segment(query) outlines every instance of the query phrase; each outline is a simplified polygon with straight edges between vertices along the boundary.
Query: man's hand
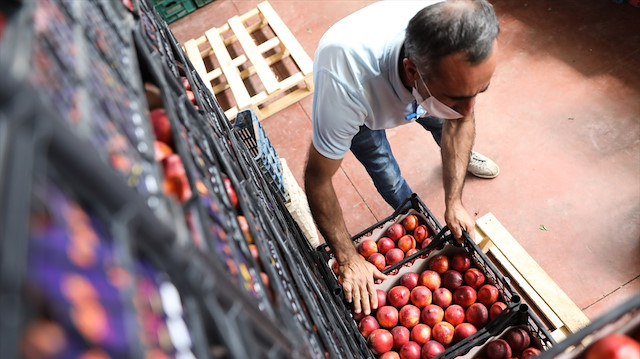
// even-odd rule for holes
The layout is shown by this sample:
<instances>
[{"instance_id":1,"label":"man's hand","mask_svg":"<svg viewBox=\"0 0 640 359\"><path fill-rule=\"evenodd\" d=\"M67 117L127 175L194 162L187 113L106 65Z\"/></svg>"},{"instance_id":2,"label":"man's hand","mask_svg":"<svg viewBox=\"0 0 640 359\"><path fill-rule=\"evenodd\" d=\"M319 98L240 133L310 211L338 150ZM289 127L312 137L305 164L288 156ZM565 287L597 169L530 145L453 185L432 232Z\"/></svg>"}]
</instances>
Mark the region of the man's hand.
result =
<instances>
[{"instance_id":1,"label":"man's hand","mask_svg":"<svg viewBox=\"0 0 640 359\"><path fill-rule=\"evenodd\" d=\"M473 240L474 238L474 234L475 222L460 202L459 204L448 206L445 211L445 221L447 225L450 229L454 237L458 242L462 243L463 240L462 235L462 231L466 231Z\"/></svg>"},{"instance_id":2,"label":"man's hand","mask_svg":"<svg viewBox=\"0 0 640 359\"><path fill-rule=\"evenodd\" d=\"M366 315L370 314L372 309L374 310L378 308L378 303L377 292L374 283L374 279L379 279L383 280L388 277L381 273L375 266L364 259L361 255L357 254L340 264L339 270L346 299L349 303L353 303L354 312L359 314L362 310Z\"/></svg>"}]
</instances>

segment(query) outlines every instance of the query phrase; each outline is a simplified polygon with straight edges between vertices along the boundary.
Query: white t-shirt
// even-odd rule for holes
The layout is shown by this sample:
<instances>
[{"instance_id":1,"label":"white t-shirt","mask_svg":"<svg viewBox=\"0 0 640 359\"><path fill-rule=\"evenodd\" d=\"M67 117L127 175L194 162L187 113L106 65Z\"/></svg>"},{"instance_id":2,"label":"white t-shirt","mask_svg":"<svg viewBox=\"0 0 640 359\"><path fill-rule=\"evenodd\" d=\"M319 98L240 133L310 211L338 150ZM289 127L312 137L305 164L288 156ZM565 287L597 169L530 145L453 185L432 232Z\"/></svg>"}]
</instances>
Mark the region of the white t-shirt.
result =
<instances>
[{"instance_id":1,"label":"white t-shirt","mask_svg":"<svg viewBox=\"0 0 640 359\"><path fill-rule=\"evenodd\" d=\"M352 139L359 130L360 125L364 125L373 130L393 128L411 122L404 118L412 112L413 95L402 83L398 69L399 54L404 41L406 27L410 19L422 8L441 1L381 1L368 6L344 18L331 27L323 36L314 55L313 133L312 137L313 145L320 154L331 159L341 159L350 148Z\"/></svg>"}]
</instances>

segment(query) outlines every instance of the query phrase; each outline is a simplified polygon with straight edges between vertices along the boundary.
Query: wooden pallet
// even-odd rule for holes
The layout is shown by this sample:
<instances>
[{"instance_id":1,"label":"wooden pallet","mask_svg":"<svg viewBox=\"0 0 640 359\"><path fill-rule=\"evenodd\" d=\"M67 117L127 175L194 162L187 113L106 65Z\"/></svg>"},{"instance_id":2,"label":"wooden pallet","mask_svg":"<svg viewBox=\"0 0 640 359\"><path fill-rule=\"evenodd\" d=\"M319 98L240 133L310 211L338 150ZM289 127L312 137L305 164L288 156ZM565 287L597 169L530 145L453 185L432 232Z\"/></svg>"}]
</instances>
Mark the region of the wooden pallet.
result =
<instances>
[{"instance_id":1,"label":"wooden pallet","mask_svg":"<svg viewBox=\"0 0 640 359\"><path fill-rule=\"evenodd\" d=\"M487 254L494 264L498 264L506 277L512 278L512 282L517 289L519 293L524 295L524 300L539 316L545 323L556 341L561 341L569 334L579 330L590 322L586 316L566 294L535 261L498 220L493 214L489 213L480 218L476 221L475 240L481 249Z\"/></svg>"},{"instance_id":2,"label":"wooden pallet","mask_svg":"<svg viewBox=\"0 0 640 359\"><path fill-rule=\"evenodd\" d=\"M185 42L184 47L187 55L205 84L223 106L226 116L232 121L240 109L253 108L259 119L263 119L313 93L313 84L312 77L313 63L300 44L267 1L261 3L254 9L242 15L230 18L224 26L207 30L203 36ZM232 100L222 97L223 93L227 94L230 89ZM216 67L208 70L204 60L209 61L210 67ZM277 66L279 74L280 78L273 72ZM281 73L286 66L286 74Z\"/></svg>"}]
</instances>

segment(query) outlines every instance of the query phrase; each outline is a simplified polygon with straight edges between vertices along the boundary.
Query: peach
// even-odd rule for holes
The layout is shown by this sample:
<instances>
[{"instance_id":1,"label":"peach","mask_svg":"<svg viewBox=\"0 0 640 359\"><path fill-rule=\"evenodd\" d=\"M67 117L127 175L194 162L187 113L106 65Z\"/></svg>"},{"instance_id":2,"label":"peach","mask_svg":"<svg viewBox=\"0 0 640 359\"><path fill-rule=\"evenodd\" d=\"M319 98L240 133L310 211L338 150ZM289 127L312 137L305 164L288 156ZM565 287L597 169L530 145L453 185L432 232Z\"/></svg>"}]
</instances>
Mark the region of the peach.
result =
<instances>
[{"instance_id":1,"label":"peach","mask_svg":"<svg viewBox=\"0 0 640 359\"><path fill-rule=\"evenodd\" d=\"M486 306L481 303L476 303L471 304L466 311L466 321L472 324L477 328L481 328L486 325L489 319L488 314L488 310Z\"/></svg>"},{"instance_id":2,"label":"peach","mask_svg":"<svg viewBox=\"0 0 640 359\"><path fill-rule=\"evenodd\" d=\"M360 243L358 248L359 252L363 257L368 259L373 253L377 253L378 249L377 245L375 241L371 239L367 239L365 240L364 240Z\"/></svg>"},{"instance_id":3,"label":"peach","mask_svg":"<svg viewBox=\"0 0 640 359\"><path fill-rule=\"evenodd\" d=\"M421 310L417 307L411 304L407 304L400 309L398 315L399 319L399 323L409 329L413 328L416 325L420 322L421 314Z\"/></svg>"},{"instance_id":4,"label":"peach","mask_svg":"<svg viewBox=\"0 0 640 359\"><path fill-rule=\"evenodd\" d=\"M418 217L417 216L413 214L409 214L402 220L402 224L407 232L409 232L413 231L418 227L419 223Z\"/></svg>"},{"instance_id":5,"label":"peach","mask_svg":"<svg viewBox=\"0 0 640 359\"><path fill-rule=\"evenodd\" d=\"M429 231L426 225L422 224L416 227L413 231L413 235L417 242L417 243L421 243L428 237L429 233Z\"/></svg>"},{"instance_id":6,"label":"peach","mask_svg":"<svg viewBox=\"0 0 640 359\"><path fill-rule=\"evenodd\" d=\"M368 340L369 345L373 353L380 355L391 350L393 346L393 336L388 330L384 329L376 329L369 335Z\"/></svg>"},{"instance_id":7,"label":"peach","mask_svg":"<svg viewBox=\"0 0 640 359\"><path fill-rule=\"evenodd\" d=\"M420 244L420 248L423 249L427 247L433 240L433 238L431 237L426 237Z\"/></svg>"},{"instance_id":8,"label":"peach","mask_svg":"<svg viewBox=\"0 0 640 359\"><path fill-rule=\"evenodd\" d=\"M409 303L410 297L410 292L408 288L400 285L392 288L388 291L387 295L387 299L388 303L395 307L399 309L405 305Z\"/></svg>"},{"instance_id":9,"label":"peach","mask_svg":"<svg viewBox=\"0 0 640 359\"><path fill-rule=\"evenodd\" d=\"M434 340L429 341L423 345L422 350L422 359L431 359L437 356L445 351L445 347L440 343L439 342Z\"/></svg>"},{"instance_id":10,"label":"peach","mask_svg":"<svg viewBox=\"0 0 640 359\"><path fill-rule=\"evenodd\" d=\"M506 304L502 302L494 302L489 309L489 320L493 320L508 307Z\"/></svg>"},{"instance_id":11,"label":"peach","mask_svg":"<svg viewBox=\"0 0 640 359\"><path fill-rule=\"evenodd\" d=\"M379 356L379 359L401 359L398 353L394 351L388 351Z\"/></svg>"},{"instance_id":12,"label":"peach","mask_svg":"<svg viewBox=\"0 0 640 359\"><path fill-rule=\"evenodd\" d=\"M448 270L449 268L449 260L447 256L442 254L438 255L435 255L429 262L429 269L434 271L440 274L442 274Z\"/></svg>"},{"instance_id":13,"label":"peach","mask_svg":"<svg viewBox=\"0 0 640 359\"><path fill-rule=\"evenodd\" d=\"M470 323L465 322L463 323L458 324L460 325L455 326L454 337L454 342L459 342L476 333L477 329L474 325Z\"/></svg>"},{"instance_id":14,"label":"peach","mask_svg":"<svg viewBox=\"0 0 640 359\"><path fill-rule=\"evenodd\" d=\"M388 265L392 265L397 263L403 260L404 258L404 253L401 249L397 248L393 248L389 250L386 252L385 257Z\"/></svg>"},{"instance_id":15,"label":"peach","mask_svg":"<svg viewBox=\"0 0 640 359\"><path fill-rule=\"evenodd\" d=\"M435 304L445 309L452 304L453 300L452 293L448 289L440 287L433 291L433 304Z\"/></svg>"},{"instance_id":16,"label":"peach","mask_svg":"<svg viewBox=\"0 0 640 359\"><path fill-rule=\"evenodd\" d=\"M433 291L441 286L441 279L440 275L436 272L431 270L426 270L421 273L419 279L419 285L422 285Z\"/></svg>"},{"instance_id":17,"label":"peach","mask_svg":"<svg viewBox=\"0 0 640 359\"><path fill-rule=\"evenodd\" d=\"M517 327L519 328L512 328L505 334L504 339L510 346L514 352L518 353L529 347L530 343L530 335L525 329Z\"/></svg>"},{"instance_id":18,"label":"peach","mask_svg":"<svg viewBox=\"0 0 640 359\"><path fill-rule=\"evenodd\" d=\"M477 300L481 303L488 307L489 307L498 300L500 295L499 291L497 287L491 284L485 284L477 290Z\"/></svg>"},{"instance_id":19,"label":"peach","mask_svg":"<svg viewBox=\"0 0 640 359\"><path fill-rule=\"evenodd\" d=\"M371 316L372 315L368 315L361 319L358 325L358 328L363 337L368 338L369 335L375 330L380 328L379 324L375 317Z\"/></svg>"},{"instance_id":20,"label":"peach","mask_svg":"<svg viewBox=\"0 0 640 359\"><path fill-rule=\"evenodd\" d=\"M454 326L454 327L464 322L466 317L466 312L464 308L459 305L455 304L446 308L444 314L444 320L448 322Z\"/></svg>"},{"instance_id":21,"label":"peach","mask_svg":"<svg viewBox=\"0 0 640 359\"><path fill-rule=\"evenodd\" d=\"M410 338L412 341L416 342L421 345L423 345L431 339L431 328L427 325L423 323L419 323L411 329Z\"/></svg>"},{"instance_id":22,"label":"peach","mask_svg":"<svg viewBox=\"0 0 640 359\"><path fill-rule=\"evenodd\" d=\"M463 273L471 267L471 257L469 253L464 252L460 252L453 255L451 259L450 264L451 268L461 273Z\"/></svg>"},{"instance_id":23,"label":"peach","mask_svg":"<svg viewBox=\"0 0 640 359\"><path fill-rule=\"evenodd\" d=\"M464 272L463 278L465 283L473 288L477 290L483 285L485 281L485 277L483 273L479 269L475 268L471 268Z\"/></svg>"},{"instance_id":24,"label":"peach","mask_svg":"<svg viewBox=\"0 0 640 359\"><path fill-rule=\"evenodd\" d=\"M385 255L390 249L395 248L395 243L391 238L387 237L382 237L377 241L377 245L379 253Z\"/></svg>"},{"instance_id":25,"label":"peach","mask_svg":"<svg viewBox=\"0 0 640 359\"><path fill-rule=\"evenodd\" d=\"M390 225L387 230L385 235L394 241L396 241L401 237L406 234L405 228L399 223L395 223L391 225Z\"/></svg>"},{"instance_id":26,"label":"peach","mask_svg":"<svg viewBox=\"0 0 640 359\"><path fill-rule=\"evenodd\" d=\"M386 262L385 257L382 253L375 252L368 257L367 261L368 261L374 265L378 270L383 270L386 266Z\"/></svg>"},{"instance_id":27,"label":"peach","mask_svg":"<svg viewBox=\"0 0 640 359\"><path fill-rule=\"evenodd\" d=\"M416 247L416 242L415 238L411 235L407 234L398 239L397 243L397 247L401 249L405 253L412 249Z\"/></svg>"},{"instance_id":28,"label":"peach","mask_svg":"<svg viewBox=\"0 0 640 359\"><path fill-rule=\"evenodd\" d=\"M387 303L387 294L384 290L378 289L375 291L377 292L378 304L378 308L379 308L386 305Z\"/></svg>"},{"instance_id":29,"label":"peach","mask_svg":"<svg viewBox=\"0 0 640 359\"><path fill-rule=\"evenodd\" d=\"M420 359L421 357L421 347L418 343L411 341L409 341L401 347L399 351L399 355L401 359Z\"/></svg>"},{"instance_id":30,"label":"peach","mask_svg":"<svg viewBox=\"0 0 640 359\"><path fill-rule=\"evenodd\" d=\"M390 332L393 337L393 348L397 350L401 348L405 343L409 342L410 338L410 330L403 326L397 326L390 330Z\"/></svg>"},{"instance_id":31,"label":"peach","mask_svg":"<svg viewBox=\"0 0 640 359\"><path fill-rule=\"evenodd\" d=\"M539 349L531 347L527 348L522 352L520 359L530 359L535 357L541 354L541 352Z\"/></svg>"},{"instance_id":32,"label":"peach","mask_svg":"<svg viewBox=\"0 0 640 359\"><path fill-rule=\"evenodd\" d=\"M485 348L486 355L488 359L507 359L511 358L512 354L511 348L508 343L504 340L500 339L496 339L488 343Z\"/></svg>"},{"instance_id":33,"label":"peach","mask_svg":"<svg viewBox=\"0 0 640 359\"><path fill-rule=\"evenodd\" d=\"M360 322L366 315L365 313L364 315L364 311L360 311L359 313L352 313L353 318L356 322Z\"/></svg>"},{"instance_id":34,"label":"peach","mask_svg":"<svg viewBox=\"0 0 640 359\"><path fill-rule=\"evenodd\" d=\"M422 322L428 325L433 328L434 325L442 321L444 316L444 310L440 307L433 304L429 304L422 309L421 318Z\"/></svg>"},{"instance_id":35,"label":"peach","mask_svg":"<svg viewBox=\"0 0 640 359\"><path fill-rule=\"evenodd\" d=\"M433 326L432 331L432 338L446 346L452 343L453 341L455 329L451 324L445 321L437 323Z\"/></svg>"},{"instance_id":36,"label":"peach","mask_svg":"<svg viewBox=\"0 0 640 359\"><path fill-rule=\"evenodd\" d=\"M462 273L451 269L441 274L441 286L453 291L459 287L463 284L463 277Z\"/></svg>"},{"instance_id":37,"label":"peach","mask_svg":"<svg viewBox=\"0 0 640 359\"><path fill-rule=\"evenodd\" d=\"M412 290L417 286L418 286L419 275L417 273L413 272L410 272L403 274L400 279L400 284L406 287L411 291Z\"/></svg>"},{"instance_id":38,"label":"peach","mask_svg":"<svg viewBox=\"0 0 640 359\"><path fill-rule=\"evenodd\" d=\"M423 286L417 286L411 290L410 297L411 302L417 307L421 309L428 305L432 303L432 293L427 287Z\"/></svg>"},{"instance_id":39,"label":"peach","mask_svg":"<svg viewBox=\"0 0 640 359\"><path fill-rule=\"evenodd\" d=\"M472 303L476 302L477 296L475 289L469 286L462 286L458 288L453 292L453 303L458 304L467 309Z\"/></svg>"},{"instance_id":40,"label":"peach","mask_svg":"<svg viewBox=\"0 0 640 359\"><path fill-rule=\"evenodd\" d=\"M388 306L379 307L376 312L376 318L378 321L381 328L390 329L397 325L398 321L398 311L395 307L387 305Z\"/></svg>"},{"instance_id":41,"label":"peach","mask_svg":"<svg viewBox=\"0 0 640 359\"><path fill-rule=\"evenodd\" d=\"M416 248L411 248L406 252L405 257L406 258L418 252L418 249ZM410 263L412 264L418 258L411 260Z\"/></svg>"}]
</instances>

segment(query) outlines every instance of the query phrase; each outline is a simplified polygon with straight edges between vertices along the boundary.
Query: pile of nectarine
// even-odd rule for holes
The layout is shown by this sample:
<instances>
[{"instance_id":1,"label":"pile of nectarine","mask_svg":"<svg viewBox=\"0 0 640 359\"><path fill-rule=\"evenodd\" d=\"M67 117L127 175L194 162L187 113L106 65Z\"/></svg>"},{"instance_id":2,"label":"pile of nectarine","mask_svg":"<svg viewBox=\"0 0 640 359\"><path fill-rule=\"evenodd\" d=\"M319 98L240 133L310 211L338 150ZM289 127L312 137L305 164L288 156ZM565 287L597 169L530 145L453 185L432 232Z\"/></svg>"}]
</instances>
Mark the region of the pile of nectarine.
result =
<instances>
[{"instance_id":1,"label":"pile of nectarine","mask_svg":"<svg viewBox=\"0 0 640 359\"><path fill-rule=\"evenodd\" d=\"M472 259L469 253L463 252L447 255L439 253L426 260L427 268L419 273L409 272L402 275L394 286L387 291L378 289L378 309L368 316L356 316L360 333L366 338L372 352L382 358L429 359L443 352L449 347L471 336L502 312L507 306L501 299L498 288L485 280L484 272L472 266Z\"/></svg>"},{"instance_id":2,"label":"pile of nectarine","mask_svg":"<svg viewBox=\"0 0 640 359\"><path fill-rule=\"evenodd\" d=\"M481 353L473 358L478 359L508 359L512 358L529 359L533 358L540 354L541 350L537 348L531 338L529 331L524 327L517 326L509 329L497 339L492 340L485 345L480 352Z\"/></svg>"}]
</instances>

